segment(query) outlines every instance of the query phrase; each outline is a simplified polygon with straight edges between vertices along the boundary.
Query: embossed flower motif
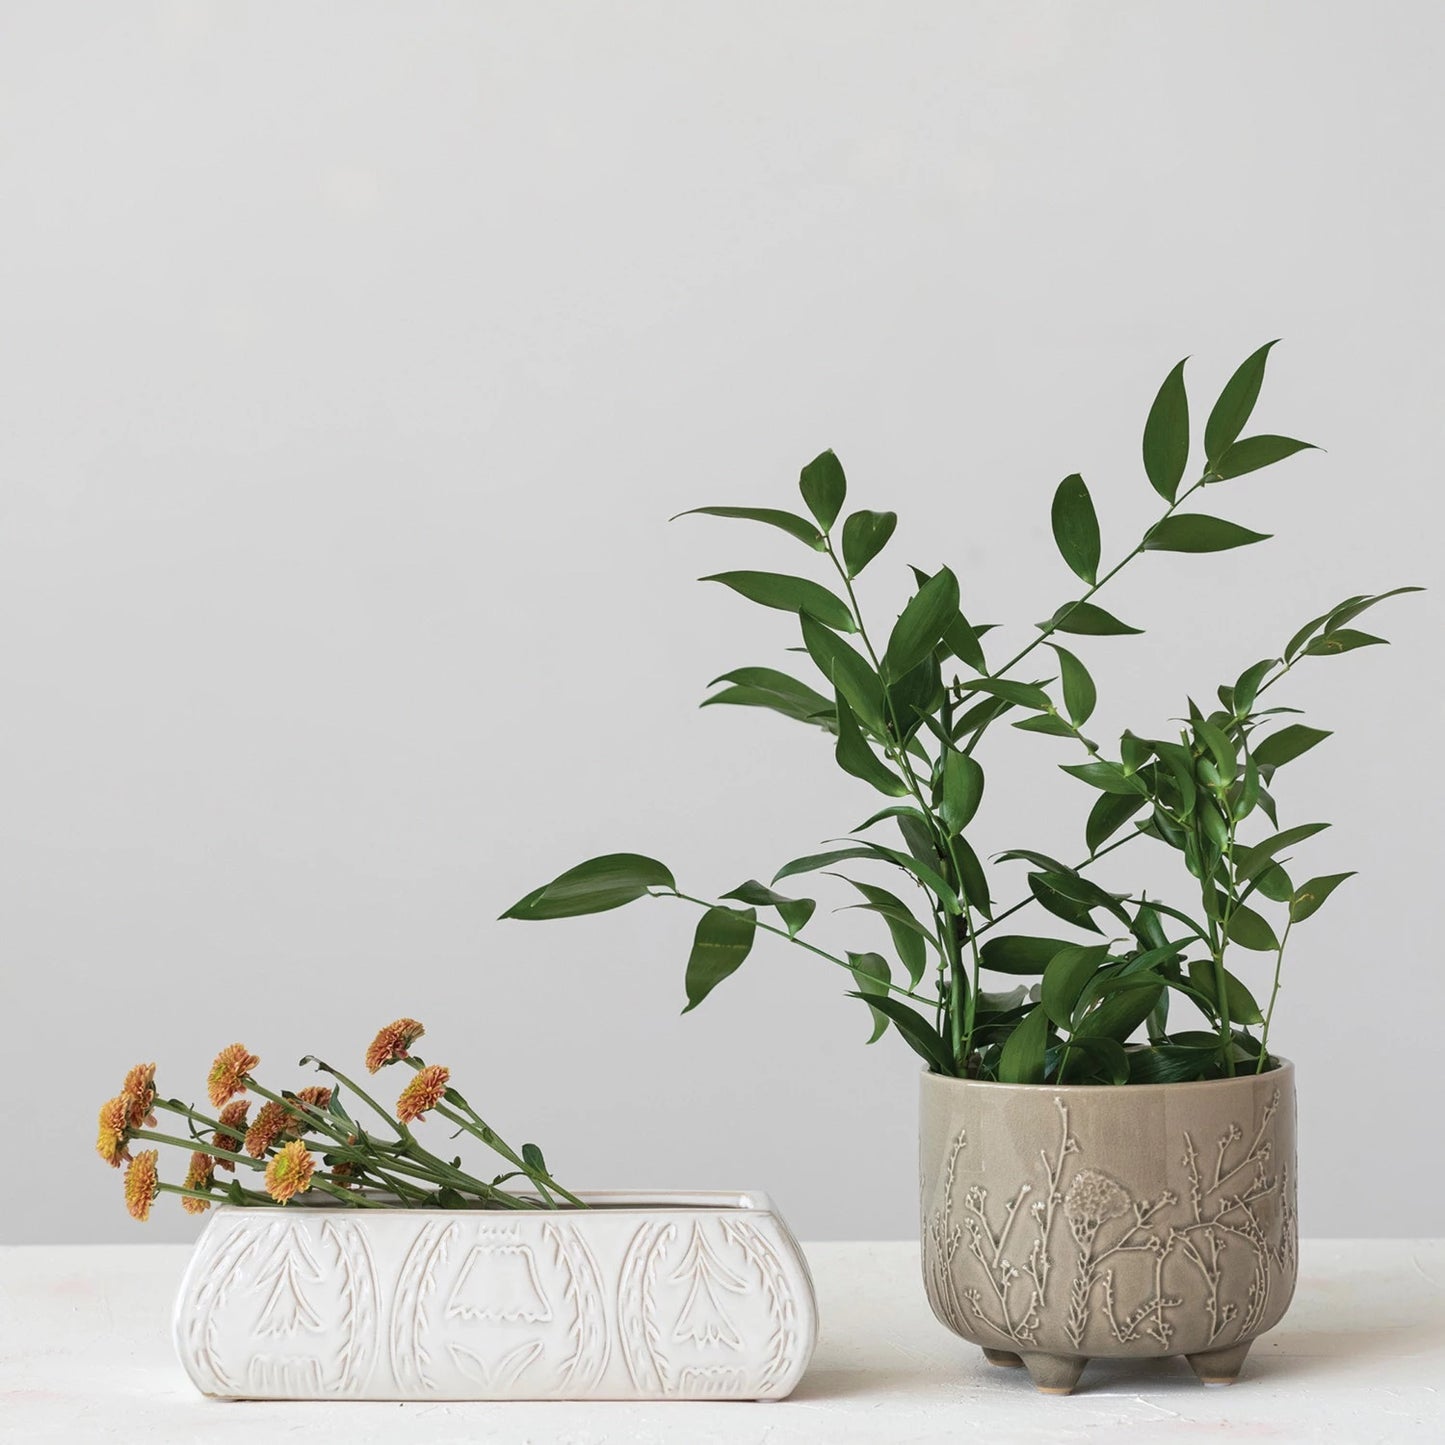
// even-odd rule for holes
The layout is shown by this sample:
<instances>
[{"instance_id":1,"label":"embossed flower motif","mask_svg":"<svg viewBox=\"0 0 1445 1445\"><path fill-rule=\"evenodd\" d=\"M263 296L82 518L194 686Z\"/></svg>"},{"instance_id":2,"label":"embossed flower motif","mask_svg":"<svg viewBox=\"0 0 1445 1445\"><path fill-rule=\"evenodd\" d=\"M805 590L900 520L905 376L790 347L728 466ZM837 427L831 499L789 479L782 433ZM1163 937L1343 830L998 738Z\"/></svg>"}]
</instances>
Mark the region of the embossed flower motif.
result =
<instances>
[{"instance_id":1,"label":"embossed flower motif","mask_svg":"<svg viewBox=\"0 0 1445 1445\"><path fill-rule=\"evenodd\" d=\"M376 1073L384 1066L407 1057L408 1050L425 1031L424 1027L419 1021L409 1018L402 1018L392 1022L379 1031L367 1049L365 1056L365 1064L369 1072Z\"/></svg>"},{"instance_id":2,"label":"embossed flower motif","mask_svg":"<svg viewBox=\"0 0 1445 1445\"><path fill-rule=\"evenodd\" d=\"M150 1210L159 1192L159 1184L157 1168L158 1151L153 1149L139 1152L127 1167L124 1182L124 1195L127 1209L131 1216L139 1222L145 1222L148 1218Z\"/></svg>"},{"instance_id":3,"label":"embossed flower motif","mask_svg":"<svg viewBox=\"0 0 1445 1445\"><path fill-rule=\"evenodd\" d=\"M213 1106L219 1108L245 1089L244 1077L259 1066L259 1057L252 1054L241 1043L235 1043L222 1050L216 1058L208 1075L208 1095Z\"/></svg>"},{"instance_id":4,"label":"embossed flower motif","mask_svg":"<svg viewBox=\"0 0 1445 1445\"><path fill-rule=\"evenodd\" d=\"M128 1136L130 1106L124 1094L106 1102L99 1112L96 1150L100 1157L112 1167L118 1168L122 1162L129 1159L130 1155L125 1147Z\"/></svg>"},{"instance_id":5,"label":"embossed flower motif","mask_svg":"<svg viewBox=\"0 0 1445 1445\"><path fill-rule=\"evenodd\" d=\"M214 1162L209 1155L195 1151L191 1156L188 1172L184 1181L184 1188L205 1191L210 1189L214 1181ZM182 1195L181 1206L187 1212L193 1214L203 1213L210 1208L210 1201Z\"/></svg>"},{"instance_id":6,"label":"embossed flower motif","mask_svg":"<svg viewBox=\"0 0 1445 1445\"><path fill-rule=\"evenodd\" d=\"M284 1105L274 1101L268 1101L261 1108L245 1136L244 1144L246 1152L255 1158L262 1158L283 1134L288 1132L292 1123L291 1115Z\"/></svg>"},{"instance_id":7,"label":"embossed flower motif","mask_svg":"<svg viewBox=\"0 0 1445 1445\"><path fill-rule=\"evenodd\" d=\"M234 1153L241 1151L248 1128L247 1122L250 1104L248 1100L240 1099L228 1104L219 1114L218 1121L226 1132L218 1130L213 1133L212 1142L214 1148ZM215 1167L235 1171L235 1161L217 1158L215 1162Z\"/></svg>"},{"instance_id":8,"label":"embossed flower motif","mask_svg":"<svg viewBox=\"0 0 1445 1445\"><path fill-rule=\"evenodd\" d=\"M447 1068L435 1064L419 1070L401 1093L396 1106L398 1119L404 1123L413 1122L441 1102L447 1088L450 1076Z\"/></svg>"},{"instance_id":9,"label":"embossed flower motif","mask_svg":"<svg viewBox=\"0 0 1445 1445\"><path fill-rule=\"evenodd\" d=\"M270 1161L265 1172L265 1184L267 1191L276 1202L284 1205L296 1195L309 1189L315 1165L314 1157L299 1140L293 1140L285 1145Z\"/></svg>"},{"instance_id":10,"label":"embossed flower motif","mask_svg":"<svg viewBox=\"0 0 1445 1445\"><path fill-rule=\"evenodd\" d=\"M1064 1196L1063 1207L1065 1215L1076 1238L1090 1238L1104 1223L1125 1213L1130 1205L1129 1197L1123 1188L1107 1175L1093 1169L1083 1169L1076 1174Z\"/></svg>"},{"instance_id":11,"label":"embossed flower motif","mask_svg":"<svg viewBox=\"0 0 1445 1445\"><path fill-rule=\"evenodd\" d=\"M154 1079L156 1064L137 1064L127 1073L121 1093L128 1105L128 1123L131 1128L154 1127L157 1121L151 1107L156 1094Z\"/></svg>"}]
</instances>

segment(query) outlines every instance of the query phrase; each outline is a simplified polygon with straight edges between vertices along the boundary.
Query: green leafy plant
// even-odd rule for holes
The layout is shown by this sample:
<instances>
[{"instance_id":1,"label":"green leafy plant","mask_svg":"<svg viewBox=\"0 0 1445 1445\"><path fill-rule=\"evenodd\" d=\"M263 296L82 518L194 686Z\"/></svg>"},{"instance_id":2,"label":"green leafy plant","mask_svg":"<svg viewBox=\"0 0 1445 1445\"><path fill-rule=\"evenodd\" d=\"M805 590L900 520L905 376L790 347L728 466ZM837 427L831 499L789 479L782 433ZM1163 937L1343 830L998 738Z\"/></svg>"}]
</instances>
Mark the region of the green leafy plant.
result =
<instances>
[{"instance_id":1,"label":"green leafy plant","mask_svg":"<svg viewBox=\"0 0 1445 1445\"><path fill-rule=\"evenodd\" d=\"M1268 433L1245 436L1273 342L1254 352L1231 376L1206 420L1199 474L1185 486L1192 446L1183 361L1164 380L1143 427L1142 466L1165 511L1119 559L1106 567L1094 500L1080 475L1065 477L1052 498L1051 527L1061 557L1083 585L1000 663L988 659L989 627L969 622L954 572L913 570L916 588L885 637L871 633L854 585L894 534L893 512L843 511L848 489L842 464L830 450L803 467L799 487L807 512L715 505L686 513L750 521L783 530L819 556L833 580L740 570L707 577L761 606L796 615L802 652L822 680L811 684L773 667L742 667L718 677L704 704L765 708L831 736L838 766L892 801L857 827L845 845L785 862L768 885L751 879L712 901L681 891L667 866L641 854L615 854L586 861L521 899L503 917L530 921L601 912L647 896L672 898L703 908L685 973L686 1011L694 1008L744 963L762 932L847 970L873 1018L872 1043L892 1026L935 1072L1015 1083L1155 1083L1265 1070L1283 960L1293 930L1311 918L1350 872L1296 878L1292 852L1327 824L1280 825L1273 791L1277 772L1328 737L1267 695L1298 665L1385 641L1353 625L1372 606L1416 587L1348 597L1299 628L1276 654L1248 665L1206 712L1192 700L1164 737L1126 731L1109 753L1084 731L1096 707L1096 684L1072 639L1139 633L1093 599L1143 553L1211 553L1267 541L1265 535L1195 508L1199 494L1309 449L1310 444ZM1085 856L1072 864L1023 847L997 853L988 867L971 828L986 786L983 743L1002 724L1076 744L1080 759L1060 766L1094 794L1083 825ZM875 881L838 873L885 926L893 952L825 950L803 936L817 903L774 890L784 880L861 863L893 871L906 898ZM1191 881L1189 907L1101 886L1087 872L1097 860L1142 838L1173 851ZM1031 905L1070 927L1073 937L1004 932L1000 926ZM1236 951L1270 956L1263 1002L1231 965ZM1002 908L995 903L994 875L1023 863L1028 894ZM1015 982L1008 990L984 987L990 974ZM901 847L880 840L880 829L897 830ZM1190 1010L1181 1028L1170 1003Z\"/></svg>"}]
</instances>

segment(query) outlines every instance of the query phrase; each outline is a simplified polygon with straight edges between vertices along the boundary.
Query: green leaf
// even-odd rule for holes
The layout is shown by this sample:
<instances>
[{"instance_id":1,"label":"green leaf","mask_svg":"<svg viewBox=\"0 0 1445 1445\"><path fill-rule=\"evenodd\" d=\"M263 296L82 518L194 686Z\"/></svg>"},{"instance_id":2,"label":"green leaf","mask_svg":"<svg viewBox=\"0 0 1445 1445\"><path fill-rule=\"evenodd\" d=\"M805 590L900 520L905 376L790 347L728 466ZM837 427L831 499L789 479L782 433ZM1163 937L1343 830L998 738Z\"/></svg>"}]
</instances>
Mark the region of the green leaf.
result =
<instances>
[{"instance_id":1,"label":"green leaf","mask_svg":"<svg viewBox=\"0 0 1445 1445\"><path fill-rule=\"evenodd\" d=\"M903 796L909 791L904 781L881 761L863 736L853 712L840 690L836 702L838 735L835 756L840 768L890 796Z\"/></svg>"},{"instance_id":2,"label":"green leaf","mask_svg":"<svg viewBox=\"0 0 1445 1445\"><path fill-rule=\"evenodd\" d=\"M1243 982L1226 970L1225 983L1229 1006L1229 1015L1232 1023L1248 1026L1265 1022L1257 1001ZM1196 961L1188 966L1188 976L1193 987L1207 999L1214 1010L1215 1016L1219 1018L1218 1001L1212 962Z\"/></svg>"},{"instance_id":3,"label":"green leaf","mask_svg":"<svg viewBox=\"0 0 1445 1445\"><path fill-rule=\"evenodd\" d=\"M1305 647L1303 655L1308 656L1334 655L1373 645L1389 645L1386 639L1354 629L1340 628L1333 631L1328 631Z\"/></svg>"},{"instance_id":4,"label":"green leaf","mask_svg":"<svg viewBox=\"0 0 1445 1445\"><path fill-rule=\"evenodd\" d=\"M942 798L939 812L951 834L961 833L975 815L983 795L985 780L983 769L973 757L949 746L943 752Z\"/></svg>"},{"instance_id":5,"label":"green leaf","mask_svg":"<svg viewBox=\"0 0 1445 1445\"><path fill-rule=\"evenodd\" d=\"M722 897L758 907L772 907L776 909L783 921L789 937L794 937L806 924L816 909L816 901L811 899L794 899L777 893L756 880L749 880Z\"/></svg>"},{"instance_id":6,"label":"green leaf","mask_svg":"<svg viewBox=\"0 0 1445 1445\"><path fill-rule=\"evenodd\" d=\"M773 877L774 883L793 876L828 868L839 862L860 859L873 859L878 856L873 850L860 845L846 848L830 850L819 854L808 855L792 860L781 867Z\"/></svg>"},{"instance_id":7,"label":"green leaf","mask_svg":"<svg viewBox=\"0 0 1445 1445\"><path fill-rule=\"evenodd\" d=\"M1109 944L1068 946L1052 956L1044 971L1040 999L1045 1012L1055 1025L1066 1030L1071 1027L1073 1012L1085 985L1109 955Z\"/></svg>"},{"instance_id":8,"label":"green leaf","mask_svg":"<svg viewBox=\"0 0 1445 1445\"><path fill-rule=\"evenodd\" d=\"M699 580L721 583L759 605L784 611L807 614L837 631L854 632L856 628L847 605L834 594L815 582L790 575L755 571L734 571L705 577Z\"/></svg>"},{"instance_id":9,"label":"green leaf","mask_svg":"<svg viewBox=\"0 0 1445 1445\"><path fill-rule=\"evenodd\" d=\"M1298 825L1280 832L1253 845L1236 848L1233 859L1236 879L1241 882L1247 882L1263 872L1280 852L1330 827L1326 822L1306 825Z\"/></svg>"},{"instance_id":10,"label":"green leaf","mask_svg":"<svg viewBox=\"0 0 1445 1445\"><path fill-rule=\"evenodd\" d=\"M1226 520L1203 514L1187 513L1164 518L1149 531L1143 543L1144 549L1188 553L1208 553L1226 550L1266 540L1270 534L1258 533Z\"/></svg>"},{"instance_id":11,"label":"green leaf","mask_svg":"<svg viewBox=\"0 0 1445 1445\"><path fill-rule=\"evenodd\" d=\"M843 695L859 718L876 736L886 736L886 709L882 682L867 661L848 643L805 612L800 619L803 642L810 657L835 690Z\"/></svg>"},{"instance_id":12,"label":"green leaf","mask_svg":"<svg viewBox=\"0 0 1445 1445\"><path fill-rule=\"evenodd\" d=\"M887 959L875 952L858 953L848 952L847 957L862 994L871 998L887 994L891 975ZM866 1043L872 1044L877 1041L886 1030L889 1019L887 1013L873 1007L874 1029Z\"/></svg>"},{"instance_id":13,"label":"green leaf","mask_svg":"<svg viewBox=\"0 0 1445 1445\"><path fill-rule=\"evenodd\" d=\"M1097 691L1091 676L1082 662L1073 654L1056 643L1048 643L1059 657L1061 669L1061 679L1065 708L1075 727L1081 727L1093 713L1097 700Z\"/></svg>"},{"instance_id":14,"label":"green leaf","mask_svg":"<svg viewBox=\"0 0 1445 1445\"><path fill-rule=\"evenodd\" d=\"M672 873L661 863L642 855L622 853L605 855L587 861L565 872L549 883L526 895L503 914L502 918L536 921L598 913L616 908L648 895L650 888L676 889Z\"/></svg>"},{"instance_id":15,"label":"green leaf","mask_svg":"<svg viewBox=\"0 0 1445 1445\"><path fill-rule=\"evenodd\" d=\"M1261 767L1275 768L1294 759L1332 735L1329 731L1317 729L1301 724L1291 724L1265 738L1254 747L1254 757Z\"/></svg>"},{"instance_id":16,"label":"green leaf","mask_svg":"<svg viewBox=\"0 0 1445 1445\"><path fill-rule=\"evenodd\" d=\"M1352 871L1334 875L1324 875L1312 878L1299 887L1290 900L1289 916L1291 923L1301 922L1312 916L1323 904L1340 884L1356 874Z\"/></svg>"},{"instance_id":17,"label":"green leaf","mask_svg":"<svg viewBox=\"0 0 1445 1445\"><path fill-rule=\"evenodd\" d=\"M1337 630L1371 607L1382 601L1396 596L1424 591L1420 586L1402 586L1380 594L1352 598L1339 605L1323 619L1326 633Z\"/></svg>"},{"instance_id":18,"label":"green leaf","mask_svg":"<svg viewBox=\"0 0 1445 1445\"><path fill-rule=\"evenodd\" d=\"M753 909L737 910L713 906L699 919L686 972L685 986L688 1002L683 1012L689 1012L700 1004L715 987L738 968L751 950L756 931L756 914Z\"/></svg>"},{"instance_id":19,"label":"green leaf","mask_svg":"<svg viewBox=\"0 0 1445 1445\"><path fill-rule=\"evenodd\" d=\"M1187 397L1183 377L1185 361L1181 360L1171 371L1161 386L1152 405L1144 430L1142 447L1145 472L1154 488L1166 501L1174 502L1187 463L1189 444L1189 421Z\"/></svg>"},{"instance_id":20,"label":"green leaf","mask_svg":"<svg viewBox=\"0 0 1445 1445\"><path fill-rule=\"evenodd\" d=\"M944 646L968 666L981 673L987 672L987 665L979 639L979 634L960 611L944 632L943 638Z\"/></svg>"},{"instance_id":21,"label":"green leaf","mask_svg":"<svg viewBox=\"0 0 1445 1445\"><path fill-rule=\"evenodd\" d=\"M1079 1022L1079 1031L1091 1037L1108 1038L1123 1043L1148 1018L1164 991L1164 985L1144 977L1125 979L1086 1014Z\"/></svg>"},{"instance_id":22,"label":"green leaf","mask_svg":"<svg viewBox=\"0 0 1445 1445\"><path fill-rule=\"evenodd\" d=\"M1043 974L1052 958L1062 950L1073 946L1066 940L1024 935L1005 935L988 938L979 948L982 966L993 971L1014 975Z\"/></svg>"},{"instance_id":23,"label":"green leaf","mask_svg":"<svg viewBox=\"0 0 1445 1445\"><path fill-rule=\"evenodd\" d=\"M1223 782L1227 784L1232 783L1237 775L1237 761L1234 744L1222 729L1206 719L1198 718L1192 724L1196 737L1208 750Z\"/></svg>"},{"instance_id":24,"label":"green leaf","mask_svg":"<svg viewBox=\"0 0 1445 1445\"><path fill-rule=\"evenodd\" d=\"M1270 924L1260 915L1246 905L1237 904L1231 914L1226 932L1228 938L1242 947L1255 951L1271 952L1279 949L1279 942Z\"/></svg>"},{"instance_id":25,"label":"green leaf","mask_svg":"<svg viewBox=\"0 0 1445 1445\"><path fill-rule=\"evenodd\" d=\"M806 519L790 512L767 508L735 507L720 506L695 508L675 515L671 520L690 515L706 515L727 518L751 520L775 527L788 533L816 550L822 551L825 545L823 535Z\"/></svg>"},{"instance_id":26,"label":"green leaf","mask_svg":"<svg viewBox=\"0 0 1445 1445\"><path fill-rule=\"evenodd\" d=\"M545 1158L539 1146L534 1143L522 1144L521 1155L524 1164L528 1170L546 1174Z\"/></svg>"},{"instance_id":27,"label":"green leaf","mask_svg":"<svg viewBox=\"0 0 1445 1445\"><path fill-rule=\"evenodd\" d=\"M1085 582L1092 585L1096 582L1101 548L1099 528L1095 508L1086 485L1079 474L1072 474L1059 484L1052 503L1051 516L1053 535L1061 555L1071 570Z\"/></svg>"},{"instance_id":28,"label":"green leaf","mask_svg":"<svg viewBox=\"0 0 1445 1445\"><path fill-rule=\"evenodd\" d=\"M842 554L848 578L855 578L884 547L896 529L897 515L892 512L864 511L853 512L845 521L842 534Z\"/></svg>"},{"instance_id":29,"label":"green leaf","mask_svg":"<svg viewBox=\"0 0 1445 1445\"><path fill-rule=\"evenodd\" d=\"M1041 1084L1044 1078L1048 1017L1041 1005L1032 1009L1009 1035L1004 1043L998 1066L998 1078L1001 1083L1024 1084Z\"/></svg>"},{"instance_id":30,"label":"green leaf","mask_svg":"<svg viewBox=\"0 0 1445 1445\"><path fill-rule=\"evenodd\" d=\"M1038 714L1015 721L1010 725L1016 729L1057 737L1073 738L1079 734L1077 728L1055 713Z\"/></svg>"},{"instance_id":31,"label":"green leaf","mask_svg":"<svg viewBox=\"0 0 1445 1445\"><path fill-rule=\"evenodd\" d=\"M809 510L824 532L828 532L837 518L846 496L846 481L842 465L830 448L822 453L801 470L799 486L801 494Z\"/></svg>"},{"instance_id":32,"label":"green leaf","mask_svg":"<svg viewBox=\"0 0 1445 1445\"><path fill-rule=\"evenodd\" d=\"M956 859L962 892L969 903L987 916L991 916L992 904L983 868L974 850L964 837L957 835L950 840L950 849Z\"/></svg>"},{"instance_id":33,"label":"green leaf","mask_svg":"<svg viewBox=\"0 0 1445 1445\"><path fill-rule=\"evenodd\" d=\"M1267 674L1277 663L1280 659L1268 658L1255 663L1240 675L1233 688L1233 710L1236 717L1242 718L1249 714L1257 697L1259 687Z\"/></svg>"},{"instance_id":34,"label":"green leaf","mask_svg":"<svg viewBox=\"0 0 1445 1445\"><path fill-rule=\"evenodd\" d=\"M968 692L983 692L1000 699L1039 711L1049 711L1053 707L1050 698L1039 686L1003 679L980 678L963 681L959 685L961 690Z\"/></svg>"},{"instance_id":35,"label":"green leaf","mask_svg":"<svg viewBox=\"0 0 1445 1445\"><path fill-rule=\"evenodd\" d=\"M931 654L957 617L959 610L959 592L956 576L945 566L924 584L909 601L892 629L883 660L884 671L891 679L901 678Z\"/></svg>"},{"instance_id":36,"label":"green leaf","mask_svg":"<svg viewBox=\"0 0 1445 1445\"><path fill-rule=\"evenodd\" d=\"M932 941L932 936L902 900L888 890L851 879L845 879L867 899L866 904L851 906L868 908L883 918L898 956L908 974L911 987L916 987L922 978L926 963L926 941Z\"/></svg>"},{"instance_id":37,"label":"green leaf","mask_svg":"<svg viewBox=\"0 0 1445 1445\"><path fill-rule=\"evenodd\" d=\"M1294 897L1295 887L1280 863L1273 863L1264 868L1254 881L1255 888L1265 897L1275 902L1288 902Z\"/></svg>"},{"instance_id":38,"label":"green leaf","mask_svg":"<svg viewBox=\"0 0 1445 1445\"><path fill-rule=\"evenodd\" d=\"M1093 1080L1115 1086L1128 1082L1130 1073L1129 1055L1117 1040L1080 1035L1069 1038L1067 1049L1059 1049L1061 1066L1066 1061L1069 1068L1069 1079L1059 1078L1056 1082L1085 1082Z\"/></svg>"},{"instance_id":39,"label":"green leaf","mask_svg":"<svg viewBox=\"0 0 1445 1445\"><path fill-rule=\"evenodd\" d=\"M1130 635L1142 633L1143 629L1132 627L1093 603L1082 601L1062 605L1048 621L1038 625L1043 629L1079 635Z\"/></svg>"},{"instance_id":40,"label":"green leaf","mask_svg":"<svg viewBox=\"0 0 1445 1445\"><path fill-rule=\"evenodd\" d=\"M833 705L820 693L781 671L764 667L743 667L724 674L709 683L710 687L726 681L736 685L704 699L701 706L724 704L765 707L793 719L832 729L834 722Z\"/></svg>"},{"instance_id":41,"label":"green leaf","mask_svg":"<svg viewBox=\"0 0 1445 1445\"><path fill-rule=\"evenodd\" d=\"M1269 350L1278 342L1272 341L1256 351L1242 363L1226 384L1208 418L1204 436L1206 456L1212 468L1235 443L1251 415L1263 381Z\"/></svg>"},{"instance_id":42,"label":"green leaf","mask_svg":"<svg viewBox=\"0 0 1445 1445\"><path fill-rule=\"evenodd\" d=\"M1214 1040L1207 1046L1184 1046L1168 1043L1128 1051L1129 1079L1130 1084L1148 1084L1185 1082L1218 1076L1218 1044Z\"/></svg>"},{"instance_id":43,"label":"green leaf","mask_svg":"<svg viewBox=\"0 0 1445 1445\"><path fill-rule=\"evenodd\" d=\"M953 1068L948 1048L940 1034L920 1015L890 993L874 997L860 991L849 995L869 1003L872 1008L885 1014L913 1049L929 1064L931 1071L946 1075L952 1074Z\"/></svg>"},{"instance_id":44,"label":"green leaf","mask_svg":"<svg viewBox=\"0 0 1445 1445\"><path fill-rule=\"evenodd\" d=\"M1147 800L1143 795L1101 792L1090 811L1085 827L1086 843L1091 854L1095 854L1105 842L1146 805Z\"/></svg>"},{"instance_id":45,"label":"green leaf","mask_svg":"<svg viewBox=\"0 0 1445 1445\"><path fill-rule=\"evenodd\" d=\"M1317 449L1311 444L1278 435L1262 434L1236 441L1215 462L1213 470L1222 479L1230 479L1273 464L1306 449Z\"/></svg>"},{"instance_id":46,"label":"green leaf","mask_svg":"<svg viewBox=\"0 0 1445 1445\"><path fill-rule=\"evenodd\" d=\"M1080 764L1060 765L1062 770L1107 793L1136 795L1142 798L1147 794L1147 787L1136 774L1126 774L1117 763L1101 760Z\"/></svg>"}]
</instances>

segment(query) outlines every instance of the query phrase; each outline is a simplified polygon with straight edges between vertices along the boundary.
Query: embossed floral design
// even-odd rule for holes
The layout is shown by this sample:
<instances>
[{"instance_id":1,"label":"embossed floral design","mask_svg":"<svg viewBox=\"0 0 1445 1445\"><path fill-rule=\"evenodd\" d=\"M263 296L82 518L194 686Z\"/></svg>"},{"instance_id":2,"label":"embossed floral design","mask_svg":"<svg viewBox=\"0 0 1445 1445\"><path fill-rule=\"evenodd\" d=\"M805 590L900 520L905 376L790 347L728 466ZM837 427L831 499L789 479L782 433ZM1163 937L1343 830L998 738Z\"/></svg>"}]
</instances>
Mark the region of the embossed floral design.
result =
<instances>
[{"instance_id":1,"label":"embossed floral design","mask_svg":"<svg viewBox=\"0 0 1445 1445\"><path fill-rule=\"evenodd\" d=\"M1085 1168L1076 1174L1063 1198L1063 1211L1076 1241L1081 1243L1094 1237L1102 1225L1128 1212L1131 1202L1129 1196L1117 1182L1099 1171Z\"/></svg>"},{"instance_id":2,"label":"embossed floral design","mask_svg":"<svg viewBox=\"0 0 1445 1445\"><path fill-rule=\"evenodd\" d=\"M1224 1127L1206 1157L1186 1133L1182 1139L1183 1191L1166 1188L1152 1198L1138 1198L1118 1179L1089 1163L1067 1173L1067 1161L1080 1150L1070 1130L1067 1104L1055 1097L1061 1127L1058 1145L1041 1153L1042 1179L965 1184L958 1177L968 1138L960 1131L948 1152L939 1183L938 1206L924 1218L924 1276L935 1312L958 1332L971 1337L980 1326L1000 1346L1037 1348L1046 1317L1074 1350L1086 1354L1099 1328L1116 1346L1151 1339L1163 1353L1171 1350L1177 1331L1176 1312L1187 1303L1204 1314L1210 1348L1253 1337L1270 1301L1279 1271L1293 1268L1294 1210L1286 1174L1270 1172L1279 1095L1276 1089L1264 1108L1252 1137L1235 1123ZM1054 1220L1063 1214L1070 1258L1057 1265ZM1062 1268L1064 1296L1058 1297L1050 1280ZM990 1199L1000 1188L1008 1191L1001 1205Z\"/></svg>"}]
</instances>

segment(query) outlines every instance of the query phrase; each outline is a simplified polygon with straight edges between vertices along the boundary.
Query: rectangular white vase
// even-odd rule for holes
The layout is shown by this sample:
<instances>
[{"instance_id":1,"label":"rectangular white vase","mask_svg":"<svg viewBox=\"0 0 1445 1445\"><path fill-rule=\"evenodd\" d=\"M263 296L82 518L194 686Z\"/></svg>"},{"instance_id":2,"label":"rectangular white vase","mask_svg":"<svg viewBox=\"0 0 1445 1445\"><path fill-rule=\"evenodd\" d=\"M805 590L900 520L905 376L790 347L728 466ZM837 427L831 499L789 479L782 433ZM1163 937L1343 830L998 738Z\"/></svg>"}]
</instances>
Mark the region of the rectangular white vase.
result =
<instances>
[{"instance_id":1,"label":"rectangular white vase","mask_svg":"<svg viewBox=\"0 0 1445 1445\"><path fill-rule=\"evenodd\" d=\"M426 1400L577 1399L780 1399L792 1391L810 1360L816 1337L816 1303L805 1259L768 1197L755 1193L582 1194L589 1209L533 1210L358 1209L302 1203L279 1208L217 1208L197 1244L177 1297L173 1328L177 1352L195 1386L207 1395L232 1398Z\"/></svg>"}]
</instances>

